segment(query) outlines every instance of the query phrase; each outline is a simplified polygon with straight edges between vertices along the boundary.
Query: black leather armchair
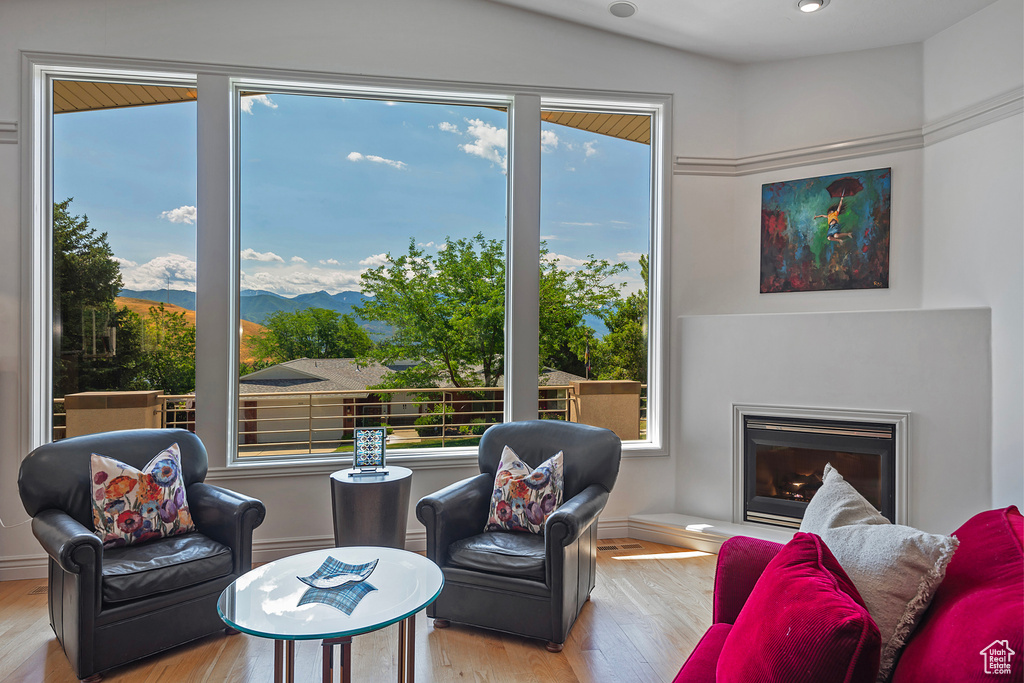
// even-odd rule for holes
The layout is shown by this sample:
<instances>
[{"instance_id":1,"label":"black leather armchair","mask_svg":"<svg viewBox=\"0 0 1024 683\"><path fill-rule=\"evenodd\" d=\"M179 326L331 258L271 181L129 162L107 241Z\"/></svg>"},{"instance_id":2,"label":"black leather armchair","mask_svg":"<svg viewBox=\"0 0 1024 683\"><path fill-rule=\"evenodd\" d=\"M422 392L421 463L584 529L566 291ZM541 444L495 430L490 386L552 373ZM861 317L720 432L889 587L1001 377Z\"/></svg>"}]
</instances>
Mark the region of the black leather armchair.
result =
<instances>
[{"instance_id":1,"label":"black leather armchair","mask_svg":"<svg viewBox=\"0 0 1024 683\"><path fill-rule=\"evenodd\" d=\"M100 672L210 634L225 628L215 608L220 593L228 584L251 568L252 534L265 518L265 506L256 499L203 483L208 467L207 453L201 441L187 430L123 430L71 438L38 447L22 461L19 476L19 491L35 535L49 556L49 621L77 677L98 682ZM186 497L197 532L106 550L93 530L91 513L90 456L94 452L117 459L140 469L164 448L179 443Z\"/></svg>"},{"instance_id":2,"label":"black leather armchair","mask_svg":"<svg viewBox=\"0 0 1024 683\"><path fill-rule=\"evenodd\" d=\"M595 585L598 516L604 508L617 477L621 454L621 441L611 430L560 421L537 420L497 425L488 429L480 440L478 458L480 475L455 483L418 501L416 515L426 528L427 557L441 567L446 581L440 597L426 610L441 629L453 621L548 641L548 650L560 651L573 624ZM506 444L532 469L561 449L564 454L564 503L547 518L543 535L512 532L484 532L498 464Z\"/></svg>"}]
</instances>

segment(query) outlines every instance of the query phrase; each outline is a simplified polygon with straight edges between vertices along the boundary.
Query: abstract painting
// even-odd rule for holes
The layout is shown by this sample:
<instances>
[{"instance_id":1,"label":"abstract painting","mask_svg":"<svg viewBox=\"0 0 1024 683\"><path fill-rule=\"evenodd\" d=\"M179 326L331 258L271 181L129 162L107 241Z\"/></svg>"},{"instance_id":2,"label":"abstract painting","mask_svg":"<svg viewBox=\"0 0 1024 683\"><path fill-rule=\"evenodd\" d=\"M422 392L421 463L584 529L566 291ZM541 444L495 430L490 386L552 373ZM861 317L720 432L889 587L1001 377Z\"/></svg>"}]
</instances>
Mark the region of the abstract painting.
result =
<instances>
[{"instance_id":1,"label":"abstract painting","mask_svg":"<svg viewBox=\"0 0 1024 683\"><path fill-rule=\"evenodd\" d=\"M889 264L891 189L891 168L886 168L766 184L762 186L760 293L804 291L887 288L889 284Z\"/></svg>"}]
</instances>

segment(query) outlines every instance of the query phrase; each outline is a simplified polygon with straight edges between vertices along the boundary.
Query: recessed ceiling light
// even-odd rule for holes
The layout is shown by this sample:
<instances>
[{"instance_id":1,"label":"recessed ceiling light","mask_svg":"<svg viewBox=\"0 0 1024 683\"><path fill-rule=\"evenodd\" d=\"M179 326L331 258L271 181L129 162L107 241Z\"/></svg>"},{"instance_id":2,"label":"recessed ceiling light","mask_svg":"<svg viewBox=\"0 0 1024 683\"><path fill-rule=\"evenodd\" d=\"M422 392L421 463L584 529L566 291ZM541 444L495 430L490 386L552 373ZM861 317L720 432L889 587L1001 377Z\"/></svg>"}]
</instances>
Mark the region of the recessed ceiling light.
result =
<instances>
[{"instance_id":1,"label":"recessed ceiling light","mask_svg":"<svg viewBox=\"0 0 1024 683\"><path fill-rule=\"evenodd\" d=\"M626 18L630 17L636 13L637 7L631 2L621 1L614 2L609 6L609 10L612 15L619 18Z\"/></svg>"},{"instance_id":2,"label":"recessed ceiling light","mask_svg":"<svg viewBox=\"0 0 1024 683\"><path fill-rule=\"evenodd\" d=\"M800 0L798 3L798 8L805 13L815 12L823 8L829 4L829 0Z\"/></svg>"}]
</instances>

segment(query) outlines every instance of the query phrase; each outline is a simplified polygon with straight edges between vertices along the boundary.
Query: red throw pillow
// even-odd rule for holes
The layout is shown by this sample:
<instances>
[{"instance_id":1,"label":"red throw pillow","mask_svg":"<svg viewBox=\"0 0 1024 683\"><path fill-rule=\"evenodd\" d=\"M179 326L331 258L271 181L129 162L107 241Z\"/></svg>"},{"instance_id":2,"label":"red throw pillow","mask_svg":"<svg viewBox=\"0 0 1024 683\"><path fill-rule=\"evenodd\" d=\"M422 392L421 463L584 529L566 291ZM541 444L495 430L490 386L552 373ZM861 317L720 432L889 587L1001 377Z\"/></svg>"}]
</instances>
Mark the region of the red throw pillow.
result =
<instances>
[{"instance_id":1,"label":"red throw pillow","mask_svg":"<svg viewBox=\"0 0 1024 683\"><path fill-rule=\"evenodd\" d=\"M880 633L855 587L819 536L798 532L769 564L755 586L724 643L717 667L717 683L873 683L878 672L881 647Z\"/></svg>"},{"instance_id":2,"label":"red throw pillow","mask_svg":"<svg viewBox=\"0 0 1024 683\"><path fill-rule=\"evenodd\" d=\"M1005 509L986 511L971 518L953 534L961 543L948 566L945 578L935 594L931 605L904 650L895 670L892 683L992 683L1024 680L1024 552L1021 541L1024 518L1014 505Z\"/></svg>"}]
</instances>

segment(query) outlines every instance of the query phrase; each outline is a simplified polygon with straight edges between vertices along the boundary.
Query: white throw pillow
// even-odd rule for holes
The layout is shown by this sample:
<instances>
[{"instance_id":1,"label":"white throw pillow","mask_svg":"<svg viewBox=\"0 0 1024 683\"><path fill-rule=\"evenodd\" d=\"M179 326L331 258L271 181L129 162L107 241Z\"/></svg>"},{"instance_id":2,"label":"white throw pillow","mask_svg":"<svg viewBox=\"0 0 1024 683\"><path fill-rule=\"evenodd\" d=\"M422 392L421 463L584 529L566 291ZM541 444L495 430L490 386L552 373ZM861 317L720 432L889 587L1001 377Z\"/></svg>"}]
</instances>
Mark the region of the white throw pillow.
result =
<instances>
[{"instance_id":1,"label":"white throw pillow","mask_svg":"<svg viewBox=\"0 0 1024 683\"><path fill-rule=\"evenodd\" d=\"M869 612L879 628L882 641L881 663L877 681L881 683L889 679L901 650L929 604L958 545L958 540L954 537L926 533L910 527L890 523L830 465L825 465L822 485L808 504L799 531L820 535L860 593Z\"/></svg>"}]
</instances>

